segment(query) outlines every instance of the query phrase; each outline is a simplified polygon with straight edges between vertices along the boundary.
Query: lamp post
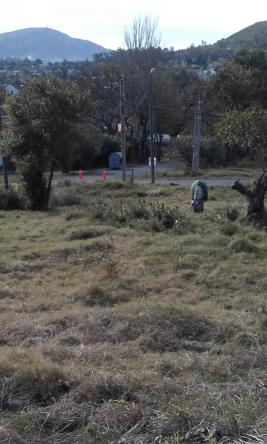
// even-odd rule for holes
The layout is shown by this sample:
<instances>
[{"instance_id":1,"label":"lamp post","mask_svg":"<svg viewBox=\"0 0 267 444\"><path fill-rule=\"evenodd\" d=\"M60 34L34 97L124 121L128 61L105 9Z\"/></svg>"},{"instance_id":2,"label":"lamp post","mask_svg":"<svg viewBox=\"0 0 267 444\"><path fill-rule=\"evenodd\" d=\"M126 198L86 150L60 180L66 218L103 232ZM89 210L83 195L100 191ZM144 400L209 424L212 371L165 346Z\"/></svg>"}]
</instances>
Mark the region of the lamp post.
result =
<instances>
[{"instance_id":1,"label":"lamp post","mask_svg":"<svg viewBox=\"0 0 267 444\"><path fill-rule=\"evenodd\" d=\"M200 152L201 134L202 104L200 97L198 103L198 104L195 109L194 133L193 140L193 150L192 169L193 174L197 174L199 169L200 157Z\"/></svg>"},{"instance_id":2,"label":"lamp post","mask_svg":"<svg viewBox=\"0 0 267 444\"><path fill-rule=\"evenodd\" d=\"M122 180L126 182L126 143L125 124L125 111L124 107L125 101L124 84L124 80L123 77L121 77L120 82L120 105L121 125L121 142L122 162Z\"/></svg>"},{"instance_id":3,"label":"lamp post","mask_svg":"<svg viewBox=\"0 0 267 444\"><path fill-rule=\"evenodd\" d=\"M155 185L155 173L154 154L154 150L153 129L153 116L152 95L152 78L154 71L155 73L155 68L151 68L149 74L149 112L150 132L150 151L151 171L151 183Z\"/></svg>"},{"instance_id":4,"label":"lamp post","mask_svg":"<svg viewBox=\"0 0 267 444\"><path fill-rule=\"evenodd\" d=\"M4 186L5 190L8 190L9 188L8 174L7 167L7 163L5 154L3 152L2 157L3 166L4 178ZM3 120L2 109L0 106L0 134L4 129L4 125Z\"/></svg>"}]
</instances>

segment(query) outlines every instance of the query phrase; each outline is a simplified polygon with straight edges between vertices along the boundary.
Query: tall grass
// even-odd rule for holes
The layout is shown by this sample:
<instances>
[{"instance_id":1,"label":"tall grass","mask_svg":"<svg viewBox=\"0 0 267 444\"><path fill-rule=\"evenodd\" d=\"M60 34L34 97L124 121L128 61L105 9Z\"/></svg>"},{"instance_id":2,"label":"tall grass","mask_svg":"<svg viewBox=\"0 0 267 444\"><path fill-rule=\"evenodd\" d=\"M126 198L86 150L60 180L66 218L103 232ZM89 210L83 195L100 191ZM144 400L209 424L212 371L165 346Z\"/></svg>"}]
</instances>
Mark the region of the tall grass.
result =
<instances>
[{"instance_id":1,"label":"tall grass","mask_svg":"<svg viewBox=\"0 0 267 444\"><path fill-rule=\"evenodd\" d=\"M266 291L267 242L266 232L241 222L246 209L231 190L212 190L213 199L208 202L203 214L192 214L187 189L164 186L155 193L150 185L144 187L119 183L111 184L107 181L93 185L64 183L54 190L53 208L47 213L31 213L24 211L0 212L0 239L2 243L0 298L0 343L1 351L0 374L0 442L13 444L158 443L266 443L266 415L267 318ZM232 214L235 207L239 214Z\"/></svg>"}]
</instances>

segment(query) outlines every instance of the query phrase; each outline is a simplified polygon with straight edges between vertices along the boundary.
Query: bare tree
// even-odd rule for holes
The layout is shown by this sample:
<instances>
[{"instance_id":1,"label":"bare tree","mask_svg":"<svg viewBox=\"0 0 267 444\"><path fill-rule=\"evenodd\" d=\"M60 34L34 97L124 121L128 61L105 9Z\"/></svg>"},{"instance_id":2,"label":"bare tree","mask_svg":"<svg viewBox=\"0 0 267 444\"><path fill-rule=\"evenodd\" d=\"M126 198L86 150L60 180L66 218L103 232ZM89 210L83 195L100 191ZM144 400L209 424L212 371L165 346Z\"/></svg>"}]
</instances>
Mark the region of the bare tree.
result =
<instances>
[{"instance_id":1,"label":"bare tree","mask_svg":"<svg viewBox=\"0 0 267 444\"><path fill-rule=\"evenodd\" d=\"M130 114L132 114L131 120L138 146L138 158L140 162L144 162L147 156L148 110L148 87L149 75L151 68L157 67L161 58L160 37L157 31L158 20L149 16L138 16L133 21L130 27L124 29L124 37L125 49L122 53L121 67L126 81L125 91L126 95L126 100L130 106Z\"/></svg>"},{"instance_id":2,"label":"bare tree","mask_svg":"<svg viewBox=\"0 0 267 444\"><path fill-rule=\"evenodd\" d=\"M157 32L158 22L158 18L154 18L150 16L139 16L134 19L132 24L129 28L125 27L124 32L124 41L126 48L131 50L136 49L143 49L156 48L160 46L161 39Z\"/></svg>"}]
</instances>

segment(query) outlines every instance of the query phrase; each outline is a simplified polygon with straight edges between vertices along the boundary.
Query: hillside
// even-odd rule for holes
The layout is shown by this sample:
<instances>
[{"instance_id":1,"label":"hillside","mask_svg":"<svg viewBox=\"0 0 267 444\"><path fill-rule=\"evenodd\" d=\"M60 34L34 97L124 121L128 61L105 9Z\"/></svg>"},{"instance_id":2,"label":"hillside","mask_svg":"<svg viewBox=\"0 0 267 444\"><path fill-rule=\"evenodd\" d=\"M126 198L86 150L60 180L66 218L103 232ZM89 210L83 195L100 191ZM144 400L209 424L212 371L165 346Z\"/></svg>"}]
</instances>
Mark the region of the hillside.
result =
<instances>
[{"instance_id":1,"label":"hillside","mask_svg":"<svg viewBox=\"0 0 267 444\"><path fill-rule=\"evenodd\" d=\"M0 34L0 57L17 58L21 59L28 57L35 59L39 58L43 60L58 61L66 59L67 60L78 60L89 59L94 55L92 54L108 51L105 48L90 41L80 39L72 38L66 34L49 28L28 28L6 33Z\"/></svg>"},{"instance_id":2,"label":"hillside","mask_svg":"<svg viewBox=\"0 0 267 444\"><path fill-rule=\"evenodd\" d=\"M227 38L220 40L214 44L210 45L191 46L184 50L180 50L176 52L176 63L181 63L185 64L189 67L192 65L197 65L206 68L212 63L224 60L231 59L235 53L244 48L250 49L267 50L267 21L262 21L243 29Z\"/></svg>"},{"instance_id":3,"label":"hillside","mask_svg":"<svg viewBox=\"0 0 267 444\"><path fill-rule=\"evenodd\" d=\"M238 32L225 39L218 41L214 46L223 48L227 48L235 52L239 50L244 48L255 49L260 49L267 50L267 19L266 21L258 22L246 28L245 28Z\"/></svg>"}]
</instances>

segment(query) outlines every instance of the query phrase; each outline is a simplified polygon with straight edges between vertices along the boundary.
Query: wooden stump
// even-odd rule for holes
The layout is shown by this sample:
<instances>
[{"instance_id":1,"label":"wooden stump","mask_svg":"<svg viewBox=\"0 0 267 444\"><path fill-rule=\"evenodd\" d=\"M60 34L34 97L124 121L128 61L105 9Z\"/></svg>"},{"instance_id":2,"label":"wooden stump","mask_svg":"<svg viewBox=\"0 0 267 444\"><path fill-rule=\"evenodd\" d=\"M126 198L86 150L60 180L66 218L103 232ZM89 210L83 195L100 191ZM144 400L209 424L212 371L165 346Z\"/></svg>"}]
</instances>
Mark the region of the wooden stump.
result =
<instances>
[{"instance_id":1,"label":"wooden stump","mask_svg":"<svg viewBox=\"0 0 267 444\"><path fill-rule=\"evenodd\" d=\"M257 178L255 185L252 189L244 185L237 180L233 183L232 188L238 192L246 198L248 204L247 211L247 218L254 219L258 221L262 220L262 221L266 220L266 215L264 207L264 202L265 194L267 190L267 175L265 171Z\"/></svg>"}]
</instances>

